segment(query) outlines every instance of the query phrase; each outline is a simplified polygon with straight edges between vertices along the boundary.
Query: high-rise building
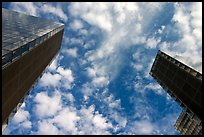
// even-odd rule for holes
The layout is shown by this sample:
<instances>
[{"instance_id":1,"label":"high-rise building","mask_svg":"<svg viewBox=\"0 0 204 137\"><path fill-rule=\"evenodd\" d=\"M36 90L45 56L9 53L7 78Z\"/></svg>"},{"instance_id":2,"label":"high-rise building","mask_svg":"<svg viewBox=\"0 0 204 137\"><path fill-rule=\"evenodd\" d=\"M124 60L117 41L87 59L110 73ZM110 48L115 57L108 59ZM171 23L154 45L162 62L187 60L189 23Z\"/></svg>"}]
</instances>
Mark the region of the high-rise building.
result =
<instances>
[{"instance_id":1,"label":"high-rise building","mask_svg":"<svg viewBox=\"0 0 204 137\"><path fill-rule=\"evenodd\" d=\"M157 54L151 69L150 71L150 75L155 79L156 79L159 84L167 91L169 95L175 99L180 105L182 107L191 115L198 117L202 125L202 74L201 74L188 66L175 59L171 57L165 53L159 50Z\"/></svg>"},{"instance_id":2,"label":"high-rise building","mask_svg":"<svg viewBox=\"0 0 204 137\"><path fill-rule=\"evenodd\" d=\"M195 115L193 113L189 112L188 111L184 109L181 113L174 126L175 126L175 128L181 133L179 134L186 135L202 135L202 123L200 119Z\"/></svg>"},{"instance_id":3,"label":"high-rise building","mask_svg":"<svg viewBox=\"0 0 204 137\"><path fill-rule=\"evenodd\" d=\"M7 124L10 117L16 112L24 98L29 92L28 92L31 88L35 82L42 74L46 67L48 66L59 51L61 45L64 29L64 25L60 23L55 22L51 22L47 20L40 18L20 13L2 8L2 125Z\"/></svg>"}]
</instances>

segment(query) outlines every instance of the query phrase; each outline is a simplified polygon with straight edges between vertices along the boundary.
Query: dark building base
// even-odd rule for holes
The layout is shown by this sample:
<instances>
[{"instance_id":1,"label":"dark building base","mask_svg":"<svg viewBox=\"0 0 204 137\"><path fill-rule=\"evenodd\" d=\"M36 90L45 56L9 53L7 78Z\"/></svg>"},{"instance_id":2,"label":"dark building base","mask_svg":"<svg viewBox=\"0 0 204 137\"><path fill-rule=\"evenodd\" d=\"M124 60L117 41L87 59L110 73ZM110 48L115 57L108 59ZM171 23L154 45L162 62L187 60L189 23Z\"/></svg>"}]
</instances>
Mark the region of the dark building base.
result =
<instances>
[{"instance_id":1,"label":"dark building base","mask_svg":"<svg viewBox=\"0 0 204 137\"><path fill-rule=\"evenodd\" d=\"M63 35L63 30L61 30L61 31L57 33L44 42L29 51L20 57L4 68L2 68L2 124L6 121L10 114L24 97L25 95L29 90L37 79L42 73L47 66L59 50L61 46L61 43Z\"/></svg>"}]
</instances>

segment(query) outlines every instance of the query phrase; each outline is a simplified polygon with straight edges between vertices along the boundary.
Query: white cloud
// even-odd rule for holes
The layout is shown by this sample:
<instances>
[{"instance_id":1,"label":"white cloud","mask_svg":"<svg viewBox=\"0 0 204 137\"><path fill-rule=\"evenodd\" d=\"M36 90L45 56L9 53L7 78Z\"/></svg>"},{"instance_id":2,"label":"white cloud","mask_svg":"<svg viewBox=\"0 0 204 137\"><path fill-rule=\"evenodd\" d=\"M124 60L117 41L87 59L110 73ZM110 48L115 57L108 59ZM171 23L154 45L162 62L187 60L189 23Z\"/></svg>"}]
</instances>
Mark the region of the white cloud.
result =
<instances>
[{"instance_id":1,"label":"white cloud","mask_svg":"<svg viewBox=\"0 0 204 137\"><path fill-rule=\"evenodd\" d=\"M38 16L37 9L37 8L34 4L33 2L11 2L11 8L16 11L25 13L26 14L33 15L34 16Z\"/></svg>"},{"instance_id":2,"label":"white cloud","mask_svg":"<svg viewBox=\"0 0 204 137\"><path fill-rule=\"evenodd\" d=\"M55 126L51 123L46 120L41 120L43 121L39 121L38 124L38 131L34 134L41 135L59 135L60 133L57 127Z\"/></svg>"},{"instance_id":3,"label":"white cloud","mask_svg":"<svg viewBox=\"0 0 204 137\"><path fill-rule=\"evenodd\" d=\"M133 126L134 126L135 130L135 132L133 133L140 135L148 135L152 134L153 130L155 129L155 125L152 123L146 120L141 120L143 121L139 121L135 122Z\"/></svg>"},{"instance_id":4,"label":"white cloud","mask_svg":"<svg viewBox=\"0 0 204 137\"><path fill-rule=\"evenodd\" d=\"M22 123L22 127L25 128L29 129L30 128L32 127L32 123L30 121L26 121Z\"/></svg>"},{"instance_id":5,"label":"white cloud","mask_svg":"<svg viewBox=\"0 0 204 137\"><path fill-rule=\"evenodd\" d=\"M138 63L136 64L132 64L134 69L136 69L136 71L140 71L143 70L143 65Z\"/></svg>"},{"instance_id":6,"label":"white cloud","mask_svg":"<svg viewBox=\"0 0 204 137\"><path fill-rule=\"evenodd\" d=\"M74 97L71 93L67 93L66 95L65 93L65 96L69 101L74 102L75 101Z\"/></svg>"},{"instance_id":7,"label":"white cloud","mask_svg":"<svg viewBox=\"0 0 204 137\"><path fill-rule=\"evenodd\" d=\"M97 98L103 102L100 103L107 105L108 110L105 112L104 113L108 115L111 122L113 121L117 123L117 124L113 126L113 130L115 131L125 128L125 127L127 123L127 119L124 115L123 117L123 112L119 112L122 110L121 104L121 100L119 99L115 99L114 95L110 93L111 92L107 89L106 89L101 93L103 94L98 94Z\"/></svg>"},{"instance_id":8,"label":"white cloud","mask_svg":"<svg viewBox=\"0 0 204 137\"><path fill-rule=\"evenodd\" d=\"M88 67L86 71L88 76L91 78L96 77L96 70L93 68Z\"/></svg>"},{"instance_id":9,"label":"white cloud","mask_svg":"<svg viewBox=\"0 0 204 137\"><path fill-rule=\"evenodd\" d=\"M141 51L136 51L132 56L134 60L139 60L141 57Z\"/></svg>"},{"instance_id":10,"label":"white cloud","mask_svg":"<svg viewBox=\"0 0 204 137\"><path fill-rule=\"evenodd\" d=\"M77 129L75 123L76 125L76 120L77 122L80 118L81 117L77 116L76 112L73 112L68 109L64 108L64 109L60 111L58 115L53 118L53 123L57 124L57 126L58 126L67 132L67 131L71 131L72 134L77 134Z\"/></svg>"},{"instance_id":11,"label":"white cloud","mask_svg":"<svg viewBox=\"0 0 204 137\"><path fill-rule=\"evenodd\" d=\"M165 26L163 24L159 30L158 28L158 33L161 34L162 34L165 28Z\"/></svg>"},{"instance_id":12,"label":"white cloud","mask_svg":"<svg viewBox=\"0 0 204 137\"><path fill-rule=\"evenodd\" d=\"M78 30L84 27L83 26L83 25L81 21L79 20L74 20L70 25L70 27L74 30Z\"/></svg>"},{"instance_id":13,"label":"white cloud","mask_svg":"<svg viewBox=\"0 0 204 137\"><path fill-rule=\"evenodd\" d=\"M69 10L72 16L79 18L87 22L91 25L96 26L101 29L103 33L102 42L96 50L89 54L85 54L88 62L90 62L97 71L100 76L108 77L110 81L117 77L120 71L123 61L122 55L124 50L129 48L133 45L141 44L147 43L147 48L156 48L157 44L160 40L155 38L150 38L145 42L146 39L144 34L149 32L147 31L152 26L151 22L155 17L156 13L158 13L162 8L164 4L160 3L147 3L149 4L141 3L97 3L97 6L95 5L96 3L83 3L83 5L80 3L74 3L70 6ZM140 70L142 69L141 65L135 65Z\"/></svg>"},{"instance_id":14,"label":"white cloud","mask_svg":"<svg viewBox=\"0 0 204 137\"><path fill-rule=\"evenodd\" d=\"M69 69L64 69L64 68L60 66L59 68L58 66L57 72L63 77L68 81L66 82L72 83L74 80L74 78L71 70Z\"/></svg>"},{"instance_id":15,"label":"white cloud","mask_svg":"<svg viewBox=\"0 0 204 137\"><path fill-rule=\"evenodd\" d=\"M62 51L66 54L67 54L72 57L75 58L78 56L77 52L77 48L69 48L71 49L66 49ZM65 56L66 56L66 55L65 54Z\"/></svg>"},{"instance_id":16,"label":"white cloud","mask_svg":"<svg viewBox=\"0 0 204 137\"><path fill-rule=\"evenodd\" d=\"M56 114L60 109L61 111L62 106L61 101L61 96L58 92L54 92L56 93L50 97L47 93L48 92L39 92L41 93L36 93L38 94L34 97L34 101L38 104L35 105L34 111L35 113L38 117L39 118L50 116L52 116L56 115Z\"/></svg>"},{"instance_id":17,"label":"white cloud","mask_svg":"<svg viewBox=\"0 0 204 137\"><path fill-rule=\"evenodd\" d=\"M84 42L83 39L79 38L70 38L66 37L66 34L64 38L65 45L69 46L72 45L76 45L80 46L83 45Z\"/></svg>"},{"instance_id":18,"label":"white cloud","mask_svg":"<svg viewBox=\"0 0 204 137\"><path fill-rule=\"evenodd\" d=\"M144 88L145 89L150 89L154 91L156 92L154 93L160 94L160 95L165 93L163 92L165 91L163 91L161 86L159 84L155 83L151 83L147 84Z\"/></svg>"},{"instance_id":19,"label":"white cloud","mask_svg":"<svg viewBox=\"0 0 204 137\"><path fill-rule=\"evenodd\" d=\"M30 120L29 122L30 117L30 113L22 108L22 105L21 108L17 111L12 120L12 121L15 125L16 127L14 128L21 128L24 129L22 128L28 129L32 128L32 124Z\"/></svg>"},{"instance_id":20,"label":"white cloud","mask_svg":"<svg viewBox=\"0 0 204 137\"><path fill-rule=\"evenodd\" d=\"M40 8L42 12L50 14L48 13L50 13L58 17L66 22L68 19L67 15L66 15L60 6L58 4L56 7L48 4L45 4Z\"/></svg>"},{"instance_id":21,"label":"white cloud","mask_svg":"<svg viewBox=\"0 0 204 137\"><path fill-rule=\"evenodd\" d=\"M52 74L48 72L46 73L44 73L39 82L41 86L51 86L55 87L59 85L60 84L60 80L62 76L58 74Z\"/></svg>"},{"instance_id":22,"label":"white cloud","mask_svg":"<svg viewBox=\"0 0 204 137\"><path fill-rule=\"evenodd\" d=\"M83 5L84 5L82 9L81 7L82 5L79 3L73 3L69 10L72 15L79 16L83 19L90 24L101 28L106 31L110 31L112 27L111 24L112 26L111 22L109 12L107 12L107 7L105 3L83 3ZM97 6L94 5L97 4ZM76 12L73 12L74 11Z\"/></svg>"},{"instance_id":23,"label":"white cloud","mask_svg":"<svg viewBox=\"0 0 204 137\"><path fill-rule=\"evenodd\" d=\"M202 73L202 37L201 39L202 33L202 3L198 2L191 2L193 3L186 4L182 3L176 4L174 4L175 10L174 16L173 16L172 20L175 24L176 25L170 27L171 29L175 29L178 34L179 34L181 38L175 42L162 42L160 45L161 49L165 52L171 56L188 65L192 67L198 71ZM168 46L165 45L170 45Z\"/></svg>"},{"instance_id":24,"label":"white cloud","mask_svg":"<svg viewBox=\"0 0 204 137\"><path fill-rule=\"evenodd\" d=\"M11 4L11 8L19 12L23 12L23 13L35 16L39 16L39 14L43 12L47 14L51 13L52 14L58 17L66 22L68 19L67 15L64 12L60 6L60 5L53 6L48 4L49 3L44 4L40 4L42 6L38 6L39 4L39 3L29 2L12 2Z\"/></svg>"},{"instance_id":25,"label":"white cloud","mask_svg":"<svg viewBox=\"0 0 204 137\"><path fill-rule=\"evenodd\" d=\"M96 124L94 125L102 129L105 129L111 127L111 124L107 123L105 118L101 116L103 115L99 114L96 114L98 115L94 115L93 119L93 123Z\"/></svg>"},{"instance_id":26,"label":"white cloud","mask_svg":"<svg viewBox=\"0 0 204 137\"><path fill-rule=\"evenodd\" d=\"M93 86L87 83L86 83L82 85L81 91L84 95L84 100L86 101L89 97L90 96L92 95L94 90L96 90L92 87Z\"/></svg>"},{"instance_id":27,"label":"white cloud","mask_svg":"<svg viewBox=\"0 0 204 137\"><path fill-rule=\"evenodd\" d=\"M81 35L85 35L86 36L88 34L88 30L84 29L80 29L79 32Z\"/></svg>"},{"instance_id":28,"label":"white cloud","mask_svg":"<svg viewBox=\"0 0 204 137\"><path fill-rule=\"evenodd\" d=\"M29 112L22 109L19 109L16 113L12 120L13 120L14 123L19 123L24 121L28 119L30 116Z\"/></svg>"},{"instance_id":29,"label":"white cloud","mask_svg":"<svg viewBox=\"0 0 204 137\"><path fill-rule=\"evenodd\" d=\"M100 77L95 77L92 82L94 86L99 87L107 86L109 83L109 81L106 77L102 76Z\"/></svg>"},{"instance_id":30,"label":"white cloud","mask_svg":"<svg viewBox=\"0 0 204 137\"><path fill-rule=\"evenodd\" d=\"M77 122L79 122L79 128L78 126L79 132L78 132L79 134L88 135L86 134L91 135L98 135L111 134L107 130L112 127L112 124L108 122L108 119L107 119L97 112L95 112L95 107L96 106L92 105L87 108L87 109L83 107L82 108L80 111L81 120Z\"/></svg>"},{"instance_id":31,"label":"white cloud","mask_svg":"<svg viewBox=\"0 0 204 137\"><path fill-rule=\"evenodd\" d=\"M71 86L74 81L74 77L72 71L69 69L65 69L61 66L58 66L57 71L56 69L53 73L55 74L53 74L49 72L44 73L39 82L40 86L50 86L55 88L59 87L63 87L67 89L71 89L72 88ZM56 67L55 64L52 67L55 68ZM50 69L53 70L52 68Z\"/></svg>"},{"instance_id":32,"label":"white cloud","mask_svg":"<svg viewBox=\"0 0 204 137\"><path fill-rule=\"evenodd\" d=\"M153 49L151 48L156 48L157 44L161 41L158 39L152 38L148 38L146 42L147 46L147 48Z\"/></svg>"}]
</instances>

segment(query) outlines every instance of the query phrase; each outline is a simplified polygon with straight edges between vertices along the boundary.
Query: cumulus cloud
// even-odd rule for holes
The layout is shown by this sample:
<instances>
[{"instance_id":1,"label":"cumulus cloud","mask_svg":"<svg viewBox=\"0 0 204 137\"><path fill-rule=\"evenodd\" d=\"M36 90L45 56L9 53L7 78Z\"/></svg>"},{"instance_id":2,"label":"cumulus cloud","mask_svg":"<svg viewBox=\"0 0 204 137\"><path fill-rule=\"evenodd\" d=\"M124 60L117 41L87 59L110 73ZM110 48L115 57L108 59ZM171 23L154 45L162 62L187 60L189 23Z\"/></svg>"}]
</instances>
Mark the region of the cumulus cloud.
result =
<instances>
[{"instance_id":1,"label":"cumulus cloud","mask_svg":"<svg viewBox=\"0 0 204 137\"><path fill-rule=\"evenodd\" d=\"M94 89L90 84L86 83L82 85L81 91L84 95L84 99L87 100L90 95L92 95L92 94L94 90Z\"/></svg>"},{"instance_id":2,"label":"cumulus cloud","mask_svg":"<svg viewBox=\"0 0 204 137\"><path fill-rule=\"evenodd\" d=\"M135 64L132 64L134 69L138 70L136 71L141 71L143 69L143 65L139 63Z\"/></svg>"},{"instance_id":3,"label":"cumulus cloud","mask_svg":"<svg viewBox=\"0 0 204 137\"><path fill-rule=\"evenodd\" d=\"M106 77L100 76L102 77L95 77L92 82L94 86L99 87L107 86L109 83L108 79Z\"/></svg>"},{"instance_id":4,"label":"cumulus cloud","mask_svg":"<svg viewBox=\"0 0 204 137\"><path fill-rule=\"evenodd\" d=\"M107 12L107 7L105 3L97 3L97 6L93 6L96 4L92 3L84 3L85 6L82 9L81 7L81 3L73 3L69 10L72 15L79 16L87 22L91 24L92 25L99 27L106 31L110 31L112 27L110 15L109 14L111 13ZM74 11L76 12L71 12Z\"/></svg>"},{"instance_id":5,"label":"cumulus cloud","mask_svg":"<svg viewBox=\"0 0 204 137\"><path fill-rule=\"evenodd\" d=\"M147 46L147 48L151 48L149 49L153 48L156 48L157 44L161 41L158 39L152 38L148 38L146 42Z\"/></svg>"},{"instance_id":6,"label":"cumulus cloud","mask_svg":"<svg viewBox=\"0 0 204 137\"><path fill-rule=\"evenodd\" d=\"M145 36L140 34L146 33L144 28L149 26L151 24L146 24L149 23L153 20L155 16L153 13L159 12L163 4L159 3L153 4L154 3L149 4L139 3L97 3L97 6L93 6L95 3L83 3L83 8L79 8L82 6L80 3L73 3L69 9L69 10L73 16L79 17L90 24L98 27L104 31L104 37L102 43L97 50L88 55L87 60L93 64L94 68L100 68L101 76L108 76L112 80L116 78L121 68L118 66L121 66L123 60L121 54L123 54L122 50L130 48L131 45L145 43ZM147 47L155 48L159 41L152 38L147 40ZM141 65L134 66L140 70L142 69ZM133 22L138 22L134 24L136 25L132 25ZM147 10L144 13L144 9L149 9ZM75 10L77 12L71 12ZM145 13L148 12L148 14ZM100 25L103 24L103 26Z\"/></svg>"},{"instance_id":7,"label":"cumulus cloud","mask_svg":"<svg viewBox=\"0 0 204 137\"><path fill-rule=\"evenodd\" d=\"M66 54L67 54L72 57L75 58L78 56L77 52L77 48L69 48L71 49L66 49L62 51Z\"/></svg>"},{"instance_id":8,"label":"cumulus cloud","mask_svg":"<svg viewBox=\"0 0 204 137\"><path fill-rule=\"evenodd\" d=\"M16 11L26 13L24 14L29 14L34 16L38 16L38 12L37 14L38 10L37 12L37 7L35 6L33 2L12 2L11 4L11 8Z\"/></svg>"},{"instance_id":9,"label":"cumulus cloud","mask_svg":"<svg viewBox=\"0 0 204 137\"><path fill-rule=\"evenodd\" d=\"M40 16L40 13L51 14L52 14L58 17L62 20L66 22L68 19L67 15L65 14L60 5L58 5L58 4L54 6L49 4L49 3L40 4L42 3L25 2L12 2L10 6L11 6L12 9L18 11L18 12L22 12L26 14L29 14L35 16Z\"/></svg>"},{"instance_id":10,"label":"cumulus cloud","mask_svg":"<svg viewBox=\"0 0 204 137\"><path fill-rule=\"evenodd\" d=\"M88 76L92 78L95 77L96 77L96 70L92 68L88 67L86 71Z\"/></svg>"},{"instance_id":11,"label":"cumulus cloud","mask_svg":"<svg viewBox=\"0 0 204 137\"><path fill-rule=\"evenodd\" d=\"M144 88L145 89L150 89L154 91L158 94L162 95L164 92L162 88L159 84L155 83L151 83L147 84Z\"/></svg>"},{"instance_id":12,"label":"cumulus cloud","mask_svg":"<svg viewBox=\"0 0 204 137\"><path fill-rule=\"evenodd\" d=\"M77 116L76 112L73 112L68 109L65 108L61 110L58 115L53 118L53 123L57 124L57 126L58 126L67 132L68 131L70 131L72 135L73 134L77 134L76 121L77 121L81 118Z\"/></svg>"},{"instance_id":13,"label":"cumulus cloud","mask_svg":"<svg viewBox=\"0 0 204 137\"><path fill-rule=\"evenodd\" d=\"M79 20L74 20L70 25L70 27L74 30L78 30L82 28L83 28L83 23ZM83 33L83 32L82 31L82 33Z\"/></svg>"},{"instance_id":14,"label":"cumulus cloud","mask_svg":"<svg viewBox=\"0 0 204 137\"><path fill-rule=\"evenodd\" d=\"M33 134L40 135L59 135L60 133L57 127L52 124L53 123L46 121L48 120L42 120L44 121L39 121L38 124L38 131L35 133Z\"/></svg>"},{"instance_id":15,"label":"cumulus cloud","mask_svg":"<svg viewBox=\"0 0 204 137\"><path fill-rule=\"evenodd\" d=\"M24 121L28 119L30 115L29 112L22 109L19 109L19 112L18 110L13 119L14 124L15 123L19 123Z\"/></svg>"},{"instance_id":16,"label":"cumulus cloud","mask_svg":"<svg viewBox=\"0 0 204 137\"><path fill-rule=\"evenodd\" d=\"M77 128L79 128L79 134L93 135L93 134L97 135L96 134L100 135L109 134L111 133L107 130L112 127L112 124L108 122L107 121L106 117L103 117L100 113L96 112L95 114L95 107L96 106L92 105L87 108L87 109L83 107L80 111L80 115L83 116L83 120L82 117L80 122L79 120L79 125L81 125Z\"/></svg>"},{"instance_id":17,"label":"cumulus cloud","mask_svg":"<svg viewBox=\"0 0 204 137\"><path fill-rule=\"evenodd\" d=\"M71 134L75 135L80 134L86 135L97 134L110 134L108 130L108 129L112 128L112 124L108 121L108 119L101 114L96 111L95 112L95 107L96 106L92 105L87 108L83 105L82 108L78 110L74 108L68 106L61 108L61 109L54 117L38 121L38 130L33 134L52 134L56 135L65 134ZM45 126L44 127L44 128L41 127Z\"/></svg>"},{"instance_id":18,"label":"cumulus cloud","mask_svg":"<svg viewBox=\"0 0 204 137\"><path fill-rule=\"evenodd\" d=\"M74 102L75 101L74 97L71 93L67 93L66 95L65 93L65 96L69 101Z\"/></svg>"},{"instance_id":19,"label":"cumulus cloud","mask_svg":"<svg viewBox=\"0 0 204 137\"><path fill-rule=\"evenodd\" d=\"M46 13L50 13L58 17L66 22L68 19L68 17L67 16L59 5L56 5L56 7L48 4L44 4L41 8L42 12Z\"/></svg>"},{"instance_id":20,"label":"cumulus cloud","mask_svg":"<svg viewBox=\"0 0 204 137\"><path fill-rule=\"evenodd\" d=\"M72 72L71 69L65 69L62 67L58 67L57 71L62 77L61 82L61 86L65 88L66 89L71 89L72 88L72 84L74 81L74 77Z\"/></svg>"},{"instance_id":21,"label":"cumulus cloud","mask_svg":"<svg viewBox=\"0 0 204 137\"><path fill-rule=\"evenodd\" d=\"M12 120L13 123L21 127L26 129L30 129L32 127L32 123L29 121L30 115L31 114L27 111L21 108L20 108L15 115Z\"/></svg>"},{"instance_id":22,"label":"cumulus cloud","mask_svg":"<svg viewBox=\"0 0 204 137\"><path fill-rule=\"evenodd\" d=\"M67 89L71 89L72 88L71 86L74 81L74 77L72 71L69 69L65 69L61 66L58 66L56 70L52 73L55 73L53 74L50 72L48 72L44 73L42 77L39 81L39 83L40 85L45 87L45 86L57 88L58 87L63 87ZM55 67L57 66L53 66L55 65L55 63L52 67ZM52 71L52 68L51 69Z\"/></svg>"},{"instance_id":23,"label":"cumulus cloud","mask_svg":"<svg viewBox=\"0 0 204 137\"><path fill-rule=\"evenodd\" d=\"M55 87L59 85L60 83L61 75L57 74L53 74L52 76L52 74L48 72L48 73L43 74L42 78L40 80L40 85L45 86L51 86Z\"/></svg>"},{"instance_id":24,"label":"cumulus cloud","mask_svg":"<svg viewBox=\"0 0 204 137\"><path fill-rule=\"evenodd\" d=\"M135 133L135 134L140 135L148 135L152 134L153 130L155 129L154 124L146 120L141 120L143 121L138 121L134 123Z\"/></svg>"},{"instance_id":25,"label":"cumulus cloud","mask_svg":"<svg viewBox=\"0 0 204 137\"><path fill-rule=\"evenodd\" d=\"M160 46L162 50L184 63L192 67L198 71L202 73L202 37L201 39L202 33L202 3L198 2L193 2L195 3L183 4L185 3L174 4L175 10L172 20L175 24L176 25L170 27L177 32L180 36L180 39L175 42L171 43L172 42L162 42ZM171 46L166 46L166 45L170 45Z\"/></svg>"},{"instance_id":26,"label":"cumulus cloud","mask_svg":"<svg viewBox=\"0 0 204 137\"><path fill-rule=\"evenodd\" d=\"M56 114L60 109L61 111L61 95L58 93L56 93L52 96L50 96L46 93L48 92L39 92L41 93L37 93L37 94L34 98L34 100L36 103L34 110L35 113L39 118L52 116L56 115Z\"/></svg>"},{"instance_id":27,"label":"cumulus cloud","mask_svg":"<svg viewBox=\"0 0 204 137\"><path fill-rule=\"evenodd\" d=\"M68 45L66 46L74 45L79 46L83 45L84 42L83 39L79 38L70 38L65 36L64 40L65 44L65 46Z\"/></svg>"},{"instance_id":28,"label":"cumulus cloud","mask_svg":"<svg viewBox=\"0 0 204 137\"><path fill-rule=\"evenodd\" d=\"M94 122L95 126L100 128L103 129L110 127L111 127L111 124L107 123L105 118L103 118L101 114L96 114L98 115L94 115L93 120L93 124Z\"/></svg>"}]
</instances>

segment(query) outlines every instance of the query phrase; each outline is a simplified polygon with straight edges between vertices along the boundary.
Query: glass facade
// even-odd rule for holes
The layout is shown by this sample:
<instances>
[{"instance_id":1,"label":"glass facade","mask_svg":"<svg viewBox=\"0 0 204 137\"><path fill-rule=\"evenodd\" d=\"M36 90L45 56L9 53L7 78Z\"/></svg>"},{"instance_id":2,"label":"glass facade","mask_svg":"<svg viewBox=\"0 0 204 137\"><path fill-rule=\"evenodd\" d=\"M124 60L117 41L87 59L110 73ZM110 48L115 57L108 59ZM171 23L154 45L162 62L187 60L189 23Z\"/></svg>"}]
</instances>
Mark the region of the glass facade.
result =
<instances>
[{"instance_id":1,"label":"glass facade","mask_svg":"<svg viewBox=\"0 0 204 137\"><path fill-rule=\"evenodd\" d=\"M202 135L202 124L201 120L191 113L186 110L183 110L176 122L175 125L174 125L177 130L183 135Z\"/></svg>"},{"instance_id":2,"label":"glass facade","mask_svg":"<svg viewBox=\"0 0 204 137\"><path fill-rule=\"evenodd\" d=\"M5 9L2 9L2 129L4 129L10 120L17 111L28 94L33 85L36 81L42 74L46 68L51 62L60 50L63 36L64 29L64 25L60 23L55 22L51 22L47 20L40 18L28 15Z\"/></svg>"},{"instance_id":3,"label":"glass facade","mask_svg":"<svg viewBox=\"0 0 204 137\"><path fill-rule=\"evenodd\" d=\"M10 63L14 60L18 58L20 56L33 48L46 40L64 28L64 25L60 23L52 22L37 17L31 16L13 11L8 10L2 8L2 67L3 67Z\"/></svg>"},{"instance_id":4,"label":"glass facade","mask_svg":"<svg viewBox=\"0 0 204 137\"><path fill-rule=\"evenodd\" d=\"M150 75L168 92L170 96L174 98L179 104L179 105L185 109L190 113L191 113L196 116L202 121L202 74L201 74L193 69L173 58L161 51L158 51L157 55L150 71Z\"/></svg>"}]
</instances>

